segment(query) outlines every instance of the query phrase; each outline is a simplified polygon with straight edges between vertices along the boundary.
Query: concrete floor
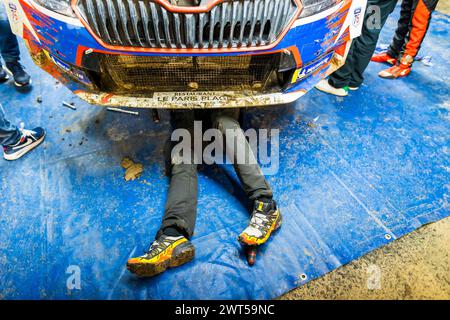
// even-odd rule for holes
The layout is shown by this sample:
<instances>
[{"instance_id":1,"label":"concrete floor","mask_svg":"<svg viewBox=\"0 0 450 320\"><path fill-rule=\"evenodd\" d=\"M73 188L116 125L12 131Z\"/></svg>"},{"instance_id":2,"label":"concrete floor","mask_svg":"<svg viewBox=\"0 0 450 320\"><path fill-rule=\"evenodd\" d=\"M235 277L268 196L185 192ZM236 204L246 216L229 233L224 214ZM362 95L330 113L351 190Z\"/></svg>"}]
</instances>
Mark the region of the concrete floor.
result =
<instances>
[{"instance_id":1,"label":"concrete floor","mask_svg":"<svg viewBox=\"0 0 450 320\"><path fill-rule=\"evenodd\" d=\"M384 247L376 250L361 258L301 287L279 298L284 300L301 299L433 299L450 299L450 217L438 222L427 225ZM440 0L437 10L450 15L450 0Z\"/></svg>"},{"instance_id":2,"label":"concrete floor","mask_svg":"<svg viewBox=\"0 0 450 320\"><path fill-rule=\"evenodd\" d=\"M286 300L297 299L450 299L450 217L434 223L427 225L382 248L378 249L359 259L297 289L281 297Z\"/></svg>"},{"instance_id":3,"label":"concrete floor","mask_svg":"<svg viewBox=\"0 0 450 320\"><path fill-rule=\"evenodd\" d=\"M450 0L442 0L438 3L437 10L439 11L446 14L450 14Z\"/></svg>"}]
</instances>

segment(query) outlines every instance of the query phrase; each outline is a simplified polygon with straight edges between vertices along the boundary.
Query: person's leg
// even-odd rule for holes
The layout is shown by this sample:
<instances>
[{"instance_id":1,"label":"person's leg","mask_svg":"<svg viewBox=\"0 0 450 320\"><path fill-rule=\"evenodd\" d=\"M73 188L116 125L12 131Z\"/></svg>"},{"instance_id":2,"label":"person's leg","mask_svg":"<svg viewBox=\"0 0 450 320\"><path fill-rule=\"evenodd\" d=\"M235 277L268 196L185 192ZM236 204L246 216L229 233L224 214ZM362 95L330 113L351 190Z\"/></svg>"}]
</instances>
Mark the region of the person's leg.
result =
<instances>
[{"instance_id":1,"label":"person's leg","mask_svg":"<svg viewBox=\"0 0 450 320\"><path fill-rule=\"evenodd\" d=\"M346 61L342 67L337 70L332 74L330 76L328 80L329 84L333 86L335 88L344 88L348 86L349 84L353 68L353 60L354 42L357 40L353 40L353 42L349 50Z\"/></svg>"},{"instance_id":2,"label":"person's leg","mask_svg":"<svg viewBox=\"0 0 450 320\"><path fill-rule=\"evenodd\" d=\"M194 158L191 154L191 163L182 163L181 159L176 159L176 154L172 160L171 177L169 190L166 202L165 213L160 230L159 231L157 237L164 233L164 229L170 227L178 229L188 240L193 234L195 226L197 211L198 185L197 166L194 162ZM171 113L173 130L187 130L193 139L194 136L194 124L195 118L194 111L175 111ZM191 144L193 147L193 142L191 139Z\"/></svg>"},{"instance_id":3,"label":"person's leg","mask_svg":"<svg viewBox=\"0 0 450 320\"><path fill-rule=\"evenodd\" d=\"M410 25L412 14L414 0L403 0L401 6L400 18L399 18L396 30L392 41L387 51L387 54L395 59L399 58L400 54L403 49L406 42L408 33L410 29Z\"/></svg>"},{"instance_id":4,"label":"person's leg","mask_svg":"<svg viewBox=\"0 0 450 320\"><path fill-rule=\"evenodd\" d=\"M414 4L413 11L411 19L411 27L405 46L403 57L407 57L411 64L419 51L422 43L428 30L432 15L433 12L437 6L438 0L414 0Z\"/></svg>"},{"instance_id":5,"label":"person's leg","mask_svg":"<svg viewBox=\"0 0 450 320\"><path fill-rule=\"evenodd\" d=\"M5 62L13 62L20 61L20 51L18 43L16 36L12 33L10 25L8 20L0 20L0 47L2 56Z\"/></svg>"},{"instance_id":6,"label":"person's leg","mask_svg":"<svg viewBox=\"0 0 450 320\"><path fill-rule=\"evenodd\" d=\"M22 87L31 84L31 77L25 72L23 67L20 62L20 52L18 42L16 36L12 33L9 22L8 20L0 20L0 48L3 59L7 70L14 78L15 85L18 87ZM6 74L3 72L0 76L0 81L7 79ZM3 74L5 76L2 78Z\"/></svg>"},{"instance_id":7,"label":"person's leg","mask_svg":"<svg viewBox=\"0 0 450 320\"><path fill-rule=\"evenodd\" d=\"M380 72L379 76L383 78L393 79L403 77L405 77L410 74L414 60L420 48L429 26L432 13L435 10L438 0L414 0L413 3L412 13L410 23L410 30L406 40L405 48L399 63L396 65Z\"/></svg>"},{"instance_id":8,"label":"person's leg","mask_svg":"<svg viewBox=\"0 0 450 320\"><path fill-rule=\"evenodd\" d=\"M195 254L195 248L189 240L193 234L195 225L197 210L197 196L198 192L197 173L197 167L192 156L188 162L182 164L183 156L174 155L171 160L172 162L170 185L165 208L165 212L161 226L154 241L146 253L142 256L129 259L127 263L127 267L129 271L143 277L151 277L161 273L171 267L176 267L184 264L192 260ZM194 111L175 111L171 113L173 129L187 130L193 139L194 118Z\"/></svg>"},{"instance_id":9,"label":"person's leg","mask_svg":"<svg viewBox=\"0 0 450 320\"><path fill-rule=\"evenodd\" d=\"M239 123L239 109L228 110L211 111L211 120L212 126L220 131L224 137L225 146L228 156L232 159L234 168L245 192L249 199L253 201L262 198L272 200L273 194L266 180L249 144Z\"/></svg>"},{"instance_id":10,"label":"person's leg","mask_svg":"<svg viewBox=\"0 0 450 320\"><path fill-rule=\"evenodd\" d=\"M349 86L354 87L358 87L362 84L364 79L363 74L367 67L376 48L380 33L388 18L395 8L397 0L375 0L371 1L369 0L368 5L368 10L366 13L365 22L364 22L361 36L355 39L352 57L353 68L350 79ZM371 12L371 6L378 6L380 9L380 16L378 17L373 15L378 11L372 10Z\"/></svg>"},{"instance_id":11,"label":"person's leg","mask_svg":"<svg viewBox=\"0 0 450 320\"><path fill-rule=\"evenodd\" d=\"M363 83L363 73L369 63L377 44L379 34L387 19L390 13L394 10L397 0L369 0L364 18L361 35L353 40L345 64L337 70L326 80L322 80L316 87L318 90L339 96L347 96L349 87L357 88ZM378 17L377 12L380 13Z\"/></svg>"},{"instance_id":12,"label":"person's leg","mask_svg":"<svg viewBox=\"0 0 450 320\"><path fill-rule=\"evenodd\" d=\"M11 124L6 118L4 112L3 108L0 104L0 145L4 146L16 144L21 139L22 135L21 131L16 126Z\"/></svg>"},{"instance_id":13,"label":"person's leg","mask_svg":"<svg viewBox=\"0 0 450 320\"><path fill-rule=\"evenodd\" d=\"M211 115L212 125L221 131L225 141L225 147L228 155L233 161L234 168L249 199L253 201L253 209L249 225L245 229L238 237L238 241L245 246L258 246L264 244L272 234L276 230L281 226L282 221L282 217L276 203L273 199L273 194L266 180L240 125L238 121L239 115L239 110L221 110L219 111L212 111Z\"/></svg>"}]
</instances>

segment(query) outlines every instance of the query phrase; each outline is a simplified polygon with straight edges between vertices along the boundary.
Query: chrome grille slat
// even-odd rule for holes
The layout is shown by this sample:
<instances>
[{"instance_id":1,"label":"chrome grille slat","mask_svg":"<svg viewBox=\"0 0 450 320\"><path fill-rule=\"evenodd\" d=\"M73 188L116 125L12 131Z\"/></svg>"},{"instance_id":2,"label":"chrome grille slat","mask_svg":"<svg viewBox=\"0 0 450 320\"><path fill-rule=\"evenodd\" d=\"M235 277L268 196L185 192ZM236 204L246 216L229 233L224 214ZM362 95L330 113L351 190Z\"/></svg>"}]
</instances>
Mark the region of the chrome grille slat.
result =
<instances>
[{"instance_id":1,"label":"chrome grille slat","mask_svg":"<svg viewBox=\"0 0 450 320\"><path fill-rule=\"evenodd\" d=\"M126 11L125 5L123 1L119 1L117 2L119 15L120 16L121 28L123 32L125 39L128 43L128 44L132 46L134 45L132 41L131 40L128 30L128 22L127 15L128 15Z\"/></svg>"},{"instance_id":2,"label":"chrome grille slat","mask_svg":"<svg viewBox=\"0 0 450 320\"><path fill-rule=\"evenodd\" d=\"M159 18L156 5L154 3L150 3L151 15L152 21L151 19L154 34L156 43L159 48L163 47L160 36L159 22Z\"/></svg>"},{"instance_id":3,"label":"chrome grille slat","mask_svg":"<svg viewBox=\"0 0 450 320\"><path fill-rule=\"evenodd\" d=\"M149 18L147 10L147 8L144 3L143 1L139 1L139 8L142 20L142 23L144 31L144 35L146 40L146 45L148 46L152 46L153 43L152 40L150 33L149 26Z\"/></svg>"},{"instance_id":4,"label":"chrome grille slat","mask_svg":"<svg viewBox=\"0 0 450 320\"><path fill-rule=\"evenodd\" d=\"M265 27L268 20L268 16L270 3L271 0L264 0L264 6L262 11L262 15L260 17L261 24L260 27L260 31L258 37L259 44L263 45L264 43L264 41L263 36Z\"/></svg>"},{"instance_id":5,"label":"chrome grille slat","mask_svg":"<svg viewBox=\"0 0 450 320\"><path fill-rule=\"evenodd\" d=\"M231 19L231 23L230 25L231 27L228 39L228 46L231 47L233 46L233 42L235 29L239 16L238 16L240 5L238 2L232 2L231 5L232 3Z\"/></svg>"},{"instance_id":6,"label":"chrome grille slat","mask_svg":"<svg viewBox=\"0 0 450 320\"><path fill-rule=\"evenodd\" d=\"M138 25L141 20L142 22L142 20L138 15L137 11L136 10L135 4L132 0L128 0L128 3L129 15L131 19L132 27L134 32L135 38L135 40L142 48L144 45L141 40L140 33L138 29Z\"/></svg>"},{"instance_id":7,"label":"chrome grille slat","mask_svg":"<svg viewBox=\"0 0 450 320\"><path fill-rule=\"evenodd\" d=\"M209 43L209 47L212 48L214 47L214 31L216 23L216 15L217 7L216 7L212 9L210 13L210 24Z\"/></svg>"},{"instance_id":8,"label":"chrome grille slat","mask_svg":"<svg viewBox=\"0 0 450 320\"><path fill-rule=\"evenodd\" d=\"M95 10L92 0L86 0L86 10L88 14L88 20L96 33L99 34L100 34L97 21L94 14Z\"/></svg>"},{"instance_id":9,"label":"chrome grille slat","mask_svg":"<svg viewBox=\"0 0 450 320\"><path fill-rule=\"evenodd\" d=\"M247 45L250 46L252 45L252 41L257 23L260 15L259 14L262 2L255 2L253 5L253 10L252 14L251 27Z\"/></svg>"},{"instance_id":10,"label":"chrome grille slat","mask_svg":"<svg viewBox=\"0 0 450 320\"><path fill-rule=\"evenodd\" d=\"M180 33L181 28L181 24L180 19L178 14L174 14L174 27L176 39L176 43L178 48L182 48L181 31Z\"/></svg>"},{"instance_id":11,"label":"chrome grille slat","mask_svg":"<svg viewBox=\"0 0 450 320\"><path fill-rule=\"evenodd\" d=\"M204 45L203 40L203 35L205 23L205 14L203 13L202 12L199 16L199 26L200 26L197 31L198 39L200 48L203 48Z\"/></svg>"},{"instance_id":12,"label":"chrome grille slat","mask_svg":"<svg viewBox=\"0 0 450 320\"><path fill-rule=\"evenodd\" d=\"M195 16L192 14L186 14L185 17L185 24L186 44L188 48L192 48L194 47L195 39L195 33L196 35L195 28L196 30Z\"/></svg>"},{"instance_id":13,"label":"chrome grille slat","mask_svg":"<svg viewBox=\"0 0 450 320\"><path fill-rule=\"evenodd\" d=\"M117 26L118 23L116 11L114 4L110 1L106 1L109 19L110 19L110 24L114 34L116 44L123 45L123 42L119 34L119 32Z\"/></svg>"},{"instance_id":14,"label":"chrome grille slat","mask_svg":"<svg viewBox=\"0 0 450 320\"><path fill-rule=\"evenodd\" d=\"M224 32L227 19L227 17L228 3L223 3L221 7L220 5L221 11L221 17L220 32L218 42L219 40L220 46L221 47L225 46L223 44Z\"/></svg>"},{"instance_id":15,"label":"chrome grille slat","mask_svg":"<svg viewBox=\"0 0 450 320\"><path fill-rule=\"evenodd\" d=\"M108 30L107 23L105 19L101 19L100 22L101 27L103 36L107 39L108 43L112 41ZM104 16L106 15L106 10L104 5L103 0L100 0L96 2L99 15Z\"/></svg>"},{"instance_id":16,"label":"chrome grille slat","mask_svg":"<svg viewBox=\"0 0 450 320\"><path fill-rule=\"evenodd\" d=\"M162 19L164 27L164 31L166 42L166 47L171 48L173 48L170 32L170 28L169 26L170 22L169 17L167 11L163 10L162 11Z\"/></svg>"},{"instance_id":17,"label":"chrome grille slat","mask_svg":"<svg viewBox=\"0 0 450 320\"><path fill-rule=\"evenodd\" d=\"M243 6L242 8L241 27L238 44L238 46L242 46L243 45L245 26L247 25L249 8L249 2L245 1Z\"/></svg>"},{"instance_id":18,"label":"chrome grille slat","mask_svg":"<svg viewBox=\"0 0 450 320\"><path fill-rule=\"evenodd\" d=\"M250 47L260 47L274 43L299 11L295 0L225 0L215 5L209 12L197 13L177 13L168 11L164 6L151 0L79 0L77 6L83 18L90 27L91 31L97 35L105 44L113 46L127 46L139 48L184 49L182 48L208 49Z\"/></svg>"},{"instance_id":19,"label":"chrome grille slat","mask_svg":"<svg viewBox=\"0 0 450 320\"><path fill-rule=\"evenodd\" d=\"M281 19L281 14L283 11L285 4L285 2L281 1L276 6L276 14L274 9L275 22L269 35L269 41L271 42L275 40L276 36L275 32L273 31L278 30Z\"/></svg>"}]
</instances>

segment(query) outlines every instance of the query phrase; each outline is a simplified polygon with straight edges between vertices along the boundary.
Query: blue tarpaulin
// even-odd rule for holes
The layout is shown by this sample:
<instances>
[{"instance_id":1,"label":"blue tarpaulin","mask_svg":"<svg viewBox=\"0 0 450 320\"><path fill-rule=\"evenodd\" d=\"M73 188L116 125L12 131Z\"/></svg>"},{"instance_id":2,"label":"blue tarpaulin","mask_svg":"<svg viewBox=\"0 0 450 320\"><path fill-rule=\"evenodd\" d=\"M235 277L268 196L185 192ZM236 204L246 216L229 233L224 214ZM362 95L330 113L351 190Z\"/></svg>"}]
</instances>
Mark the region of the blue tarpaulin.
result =
<instances>
[{"instance_id":1,"label":"blue tarpaulin","mask_svg":"<svg viewBox=\"0 0 450 320\"><path fill-rule=\"evenodd\" d=\"M33 77L33 90L19 93L10 82L0 86L1 101L11 122L24 122L26 126L43 125L49 131L45 144L19 161L13 162L0 161L0 299L258 299L273 298L339 267L416 229L424 224L449 216L450 146L450 112L448 64L450 17L436 12L420 55L432 56L433 68L417 62L409 78L392 81L379 79L376 73L387 66L372 64L368 67L365 85L344 100L313 90L295 104L289 106L246 110L245 119L248 127L280 129L280 168L278 174L268 177L284 216L284 225L275 237L260 253L255 267L248 267L236 237L246 225L249 216L241 189L230 166L207 166L200 171L199 186L200 193L197 227L193 242L197 249L193 262L152 279L141 280L128 273L124 265L129 257L141 254L154 237L162 217L168 184L164 171L164 146L170 134L167 111L162 113L162 123L154 124L150 110L140 111L140 116L115 113L84 103L33 64L23 48L24 63ZM125 182L120 162L125 155L144 165L144 173L138 181ZM388 43L392 37L398 15L398 9L382 33L382 42ZM67 281L74 270L80 272L80 289L68 287ZM62 101L75 102L75 111L62 106ZM42 95L42 104L36 101Z\"/></svg>"}]
</instances>

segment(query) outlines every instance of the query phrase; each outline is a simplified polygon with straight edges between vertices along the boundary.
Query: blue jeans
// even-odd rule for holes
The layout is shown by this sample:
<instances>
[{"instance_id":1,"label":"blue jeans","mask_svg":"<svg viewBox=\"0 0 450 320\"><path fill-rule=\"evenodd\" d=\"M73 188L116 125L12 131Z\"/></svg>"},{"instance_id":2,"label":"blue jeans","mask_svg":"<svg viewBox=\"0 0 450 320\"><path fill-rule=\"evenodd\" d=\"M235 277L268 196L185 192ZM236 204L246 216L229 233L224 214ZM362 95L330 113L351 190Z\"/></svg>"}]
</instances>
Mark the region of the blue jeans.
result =
<instances>
[{"instance_id":1,"label":"blue jeans","mask_svg":"<svg viewBox=\"0 0 450 320\"><path fill-rule=\"evenodd\" d=\"M0 145L11 145L15 144L19 141L21 137L21 133L18 128L10 123L5 117L4 111L2 106L0 103Z\"/></svg>"},{"instance_id":2,"label":"blue jeans","mask_svg":"<svg viewBox=\"0 0 450 320\"><path fill-rule=\"evenodd\" d=\"M20 52L18 42L16 36L12 33L10 25L8 20L0 19L0 49L2 57L5 62L14 62L20 60Z\"/></svg>"}]
</instances>

